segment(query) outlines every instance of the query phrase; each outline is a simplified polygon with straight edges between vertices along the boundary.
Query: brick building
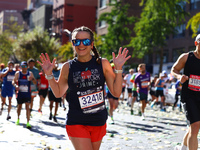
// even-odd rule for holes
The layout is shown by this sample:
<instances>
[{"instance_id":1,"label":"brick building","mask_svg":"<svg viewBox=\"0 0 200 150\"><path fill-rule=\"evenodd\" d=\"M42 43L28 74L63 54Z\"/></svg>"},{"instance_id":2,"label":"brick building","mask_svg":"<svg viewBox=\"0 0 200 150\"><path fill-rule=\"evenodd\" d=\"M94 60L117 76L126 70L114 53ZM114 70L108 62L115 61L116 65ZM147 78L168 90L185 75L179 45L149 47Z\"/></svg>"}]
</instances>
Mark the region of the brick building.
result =
<instances>
[{"instance_id":1,"label":"brick building","mask_svg":"<svg viewBox=\"0 0 200 150\"><path fill-rule=\"evenodd\" d=\"M52 23L52 33L55 37L60 38L62 44L65 44L69 39L69 38L65 32L64 34L63 29L67 29L70 31L71 31L75 28L81 26L86 26L90 28L94 31L96 31L96 25L95 20L96 22L97 4L97 0L54 0L53 8Z\"/></svg>"},{"instance_id":2,"label":"brick building","mask_svg":"<svg viewBox=\"0 0 200 150\"><path fill-rule=\"evenodd\" d=\"M0 12L3 10L22 10L26 8L27 8L27 0L0 0Z\"/></svg>"},{"instance_id":3,"label":"brick building","mask_svg":"<svg viewBox=\"0 0 200 150\"><path fill-rule=\"evenodd\" d=\"M21 15L20 11L14 10L3 10L5 11L1 11L0 14L0 34L2 33L7 29L8 29L7 23L8 24L12 23L17 22L17 24L22 26L23 24L23 19Z\"/></svg>"}]
</instances>

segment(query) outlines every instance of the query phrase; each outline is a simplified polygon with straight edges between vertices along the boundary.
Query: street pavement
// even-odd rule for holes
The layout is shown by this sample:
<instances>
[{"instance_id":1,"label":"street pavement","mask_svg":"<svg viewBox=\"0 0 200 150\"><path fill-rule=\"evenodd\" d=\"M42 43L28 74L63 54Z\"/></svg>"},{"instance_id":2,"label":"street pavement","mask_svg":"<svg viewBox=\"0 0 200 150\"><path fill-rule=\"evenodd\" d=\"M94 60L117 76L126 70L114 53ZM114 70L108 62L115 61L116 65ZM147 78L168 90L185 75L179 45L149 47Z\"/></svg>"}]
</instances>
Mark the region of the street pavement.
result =
<instances>
[{"instance_id":1,"label":"street pavement","mask_svg":"<svg viewBox=\"0 0 200 150\"><path fill-rule=\"evenodd\" d=\"M110 124L110 117L108 117L107 126L107 135L103 138L100 150L169 150L173 150L176 145L181 143L183 136L187 129L185 118L184 114L177 109L176 108L173 112L171 106L167 107L167 112L161 112L158 107L152 109L148 104L145 113L146 118L143 122L138 114L138 103L136 102L134 106L134 115L130 115L130 107L128 107L125 100L123 105L120 101L119 108L115 110L114 114L114 118L115 124ZM32 126L31 130L26 128L26 113L24 104L23 107L20 118L20 125L15 125L15 121L17 120L16 105L16 100L14 96L12 102L11 118L8 122L6 119L7 115L7 108L5 105L3 113L0 117L0 150L46 150L50 149L55 150L74 150L73 146L68 138L65 128L65 119L67 111L68 110L64 111L63 107L59 107L57 115L58 124L52 120L49 120L49 103L48 99L45 100L45 104L43 106L43 110L42 114L37 112L39 103L39 97L37 96L34 101L32 116L30 123ZM67 108L67 102L66 105Z\"/></svg>"}]
</instances>

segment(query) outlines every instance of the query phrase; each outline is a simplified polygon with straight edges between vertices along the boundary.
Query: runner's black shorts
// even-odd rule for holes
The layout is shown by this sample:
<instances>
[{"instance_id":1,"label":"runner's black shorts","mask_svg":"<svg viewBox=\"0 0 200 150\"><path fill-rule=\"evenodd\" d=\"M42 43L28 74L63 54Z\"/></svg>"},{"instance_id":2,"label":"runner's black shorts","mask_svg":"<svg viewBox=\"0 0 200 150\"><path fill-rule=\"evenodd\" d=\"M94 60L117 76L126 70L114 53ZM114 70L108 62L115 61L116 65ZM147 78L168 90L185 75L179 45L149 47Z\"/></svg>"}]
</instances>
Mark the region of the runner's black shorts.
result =
<instances>
[{"instance_id":1,"label":"runner's black shorts","mask_svg":"<svg viewBox=\"0 0 200 150\"><path fill-rule=\"evenodd\" d=\"M194 95L189 95L191 96L187 96L189 97L183 101L185 101L183 104L183 109L184 109L187 120L188 123L190 124L194 123L198 121L200 121L200 99L199 95L198 97Z\"/></svg>"},{"instance_id":2,"label":"runner's black shorts","mask_svg":"<svg viewBox=\"0 0 200 150\"><path fill-rule=\"evenodd\" d=\"M114 97L109 91L107 94L107 98L113 98L114 100L118 100L120 98Z\"/></svg>"},{"instance_id":3,"label":"runner's black shorts","mask_svg":"<svg viewBox=\"0 0 200 150\"><path fill-rule=\"evenodd\" d=\"M145 100L146 104L147 102L148 96L149 95L141 92L139 94L138 92L139 99L140 101Z\"/></svg>"},{"instance_id":4,"label":"runner's black shorts","mask_svg":"<svg viewBox=\"0 0 200 150\"><path fill-rule=\"evenodd\" d=\"M162 96L160 97L164 96L163 90L156 90L156 95L155 96L157 97Z\"/></svg>"},{"instance_id":5,"label":"runner's black shorts","mask_svg":"<svg viewBox=\"0 0 200 150\"><path fill-rule=\"evenodd\" d=\"M122 93L125 92L125 87L122 87Z\"/></svg>"},{"instance_id":6,"label":"runner's black shorts","mask_svg":"<svg viewBox=\"0 0 200 150\"><path fill-rule=\"evenodd\" d=\"M156 96L156 91L150 90L150 95Z\"/></svg>"},{"instance_id":7,"label":"runner's black shorts","mask_svg":"<svg viewBox=\"0 0 200 150\"><path fill-rule=\"evenodd\" d=\"M42 98L46 98L48 91L48 89L40 89L39 92L39 97L40 95L44 97Z\"/></svg>"},{"instance_id":8,"label":"runner's black shorts","mask_svg":"<svg viewBox=\"0 0 200 150\"><path fill-rule=\"evenodd\" d=\"M128 93L132 93L132 88L127 88Z\"/></svg>"},{"instance_id":9,"label":"runner's black shorts","mask_svg":"<svg viewBox=\"0 0 200 150\"><path fill-rule=\"evenodd\" d=\"M17 104L30 103L31 103L31 97L29 98L17 98Z\"/></svg>"},{"instance_id":10,"label":"runner's black shorts","mask_svg":"<svg viewBox=\"0 0 200 150\"><path fill-rule=\"evenodd\" d=\"M56 98L51 90L48 92L49 98L50 101L59 102L59 103L63 100L60 98Z\"/></svg>"},{"instance_id":11,"label":"runner's black shorts","mask_svg":"<svg viewBox=\"0 0 200 150\"><path fill-rule=\"evenodd\" d=\"M138 95L137 91L132 91L133 95L133 97L137 97Z\"/></svg>"}]
</instances>

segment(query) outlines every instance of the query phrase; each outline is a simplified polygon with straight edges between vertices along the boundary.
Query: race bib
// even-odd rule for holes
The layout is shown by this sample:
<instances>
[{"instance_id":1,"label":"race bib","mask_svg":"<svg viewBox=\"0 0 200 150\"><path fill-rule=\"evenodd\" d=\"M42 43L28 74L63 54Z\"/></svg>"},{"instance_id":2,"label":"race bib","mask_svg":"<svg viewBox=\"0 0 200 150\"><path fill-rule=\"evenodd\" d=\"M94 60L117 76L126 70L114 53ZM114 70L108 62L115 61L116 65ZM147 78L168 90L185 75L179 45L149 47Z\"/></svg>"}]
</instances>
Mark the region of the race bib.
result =
<instances>
[{"instance_id":1,"label":"race bib","mask_svg":"<svg viewBox=\"0 0 200 150\"><path fill-rule=\"evenodd\" d=\"M148 86L148 81L143 81L141 84L142 89L143 88L147 88Z\"/></svg>"},{"instance_id":2,"label":"race bib","mask_svg":"<svg viewBox=\"0 0 200 150\"><path fill-rule=\"evenodd\" d=\"M8 75L7 77L7 81L12 81L14 78L14 76L12 75Z\"/></svg>"},{"instance_id":3,"label":"race bib","mask_svg":"<svg viewBox=\"0 0 200 150\"><path fill-rule=\"evenodd\" d=\"M105 106L104 99L103 90L100 90L100 92L97 88L97 90L92 89L94 90L90 90L83 92L79 92L78 95L82 95L78 97L79 99L80 106L83 111L83 113L96 113L103 110L104 108L105 110Z\"/></svg>"},{"instance_id":4,"label":"race bib","mask_svg":"<svg viewBox=\"0 0 200 150\"><path fill-rule=\"evenodd\" d=\"M31 92L31 96L34 97L36 97L38 93L38 91L33 91L35 92Z\"/></svg>"},{"instance_id":5,"label":"race bib","mask_svg":"<svg viewBox=\"0 0 200 150\"><path fill-rule=\"evenodd\" d=\"M40 85L42 89L46 89L47 87L47 85L46 84L42 84Z\"/></svg>"},{"instance_id":6,"label":"race bib","mask_svg":"<svg viewBox=\"0 0 200 150\"><path fill-rule=\"evenodd\" d=\"M37 90L37 88L35 84L31 84L31 91Z\"/></svg>"},{"instance_id":7,"label":"race bib","mask_svg":"<svg viewBox=\"0 0 200 150\"><path fill-rule=\"evenodd\" d=\"M190 75L188 84L188 88L191 90L196 91L200 91L200 76L194 75Z\"/></svg>"},{"instance_id":8,"label":"race bib","mask_svg":"<svg viewBox=\"0 0 200 150\"><path fill-rule=\"evenodd\" d=\"M152 92L153 91L156 91L155 87L151 87Z\"/></svg>"},{"instance_id":9,"label":"race bib","mask_svg":"<svg viewBox=\"0 0 200 150\"><path fill-rule=\"evenodd\" d=\"M28 92L28 86L24 85L20 85L19 87L19 91L22 92Z\"/></svg>"}]
</instances>

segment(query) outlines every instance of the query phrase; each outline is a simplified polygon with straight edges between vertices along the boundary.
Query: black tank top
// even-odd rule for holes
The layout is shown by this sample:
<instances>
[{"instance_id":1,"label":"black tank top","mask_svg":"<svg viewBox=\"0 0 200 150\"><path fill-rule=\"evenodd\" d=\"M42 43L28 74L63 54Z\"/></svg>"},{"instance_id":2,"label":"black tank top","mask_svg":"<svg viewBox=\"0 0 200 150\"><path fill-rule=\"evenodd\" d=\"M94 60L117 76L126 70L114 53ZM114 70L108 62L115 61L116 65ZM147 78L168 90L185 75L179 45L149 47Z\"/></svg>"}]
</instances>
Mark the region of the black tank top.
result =
<instances>
[{"instance_id":1,"label":"black tank top","mask_svg":"<svg viewBox=\"0 0 200 150\"><path fill-rule=\"evenodd\" d=\"M195 97L199 97L200 95L200 68L199 70L200 63L200 59L197 58L194 54L194 52L189 52L189 53L184 69L184 75L187 75L189 77L189 81L188 79L187 81L183 83L182 90L182 102L185 102L188 98L189 97L193 96Z\"/></svg>"},{"instance_id":2,"label":"black tank top","mask_svg":"<svg viewBox=\"0 0 200 150\"><path fill-rule=\"evenodd\" d=\"M69 104L69 111L67 115L66 124L69 125L77 125L75 124L84 125L97 126L101 126L105 124L107 119L107 111L105 106L104 93L104 86L105 80L103 72L102 64L98 64L93 56L92 59L88 62L80 62L75 58L69 62L70 67L69 68L68 84L69 86L69 96L68 100Z\"/></svg>"}]
</instances>

